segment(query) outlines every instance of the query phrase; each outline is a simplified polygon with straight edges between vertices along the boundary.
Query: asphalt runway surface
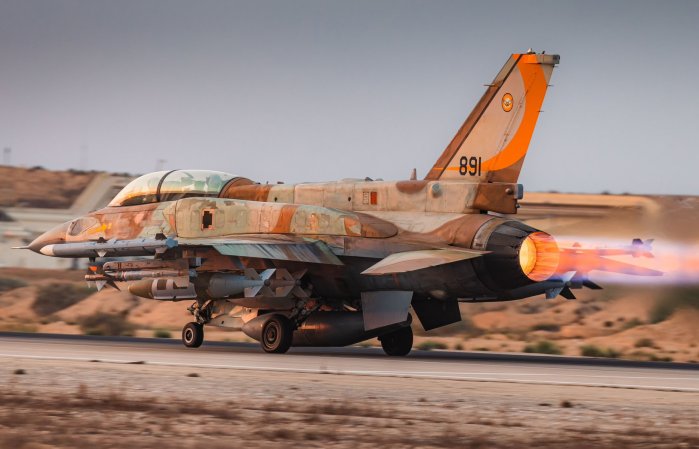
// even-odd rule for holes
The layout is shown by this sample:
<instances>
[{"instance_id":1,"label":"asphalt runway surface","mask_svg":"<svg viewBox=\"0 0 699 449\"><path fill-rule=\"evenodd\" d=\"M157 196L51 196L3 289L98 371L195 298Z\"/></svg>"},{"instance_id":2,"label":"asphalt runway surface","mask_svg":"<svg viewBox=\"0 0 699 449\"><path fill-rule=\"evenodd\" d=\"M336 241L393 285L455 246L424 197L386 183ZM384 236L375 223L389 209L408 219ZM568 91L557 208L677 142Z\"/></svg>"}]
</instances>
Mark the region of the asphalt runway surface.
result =
<instances>
[{"instance_id":1,"label":"asphalt runway surface","mask_svg":"<svg viewBox=\"0 0 699 449\"><path fill-rule=\"evenodd\" d=\"M474 381L479 382L585 386L673 391L699 392L699 365L690 364L639 362L618 360L516 354L432 351L415 351L405 358L386 357L379 348L293 348L287 355L265 354L256 344L240 343L208 342L198 349L185 348L178 339L147 339L120 337L96 337L40 334L0 333L0 358L72 361L97 361L109 363L191 367L289 373L329 373L364 376Z\"/></svg>"}]
</instances>

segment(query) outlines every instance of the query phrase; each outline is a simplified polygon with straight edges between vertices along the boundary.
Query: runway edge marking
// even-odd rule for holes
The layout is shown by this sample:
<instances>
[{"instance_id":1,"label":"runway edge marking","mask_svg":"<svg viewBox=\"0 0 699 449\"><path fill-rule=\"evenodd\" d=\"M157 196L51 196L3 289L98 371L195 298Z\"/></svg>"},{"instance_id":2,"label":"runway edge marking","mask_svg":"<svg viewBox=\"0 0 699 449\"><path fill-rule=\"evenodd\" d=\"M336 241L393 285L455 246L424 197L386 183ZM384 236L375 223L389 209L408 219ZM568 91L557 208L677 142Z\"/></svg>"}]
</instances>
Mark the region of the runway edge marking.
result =
<instances>
[{"instance_id":1,"label":"runway edge marking","mask_svg":"<svg viewBox=\"0 0 699 449\"><path fill-rule=\"evenodd\" d=\"M334 371L323 368L311 369L237 365L200 364L192 363L158 362L143 362L143 364L154 366L170 366L219 369L226 369L251 371L287 372L309 374L351 375L373 377L385 377L431 379L477 382L547 385L561 385L603 388L612 388L675 392L699 393L699 388L672 387L648 385L591 383L577 382L524 380L504 378L496 379L486 379L478 377L445 375L441 376L415 374L406 372L348 370L338 370ZM70 357L35 356L0 353L0 357L39 360L56 360L86 362L95 362L119 364L133 364L135 360L118 360Z\"/></svg>"}]
</instances>

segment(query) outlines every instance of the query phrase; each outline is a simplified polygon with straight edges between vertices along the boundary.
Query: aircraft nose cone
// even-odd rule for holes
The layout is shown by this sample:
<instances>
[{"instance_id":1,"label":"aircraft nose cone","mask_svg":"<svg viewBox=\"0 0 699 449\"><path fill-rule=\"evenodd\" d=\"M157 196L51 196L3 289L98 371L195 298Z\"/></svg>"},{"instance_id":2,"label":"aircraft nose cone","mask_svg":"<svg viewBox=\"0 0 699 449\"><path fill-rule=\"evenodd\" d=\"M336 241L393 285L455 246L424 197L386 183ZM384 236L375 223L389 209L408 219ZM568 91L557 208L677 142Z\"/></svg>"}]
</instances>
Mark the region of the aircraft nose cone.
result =
<instances>
[{"instance_id":1,"label":"aircraft nose cone","mask_svg":"<svg viewBox=\"0 0 699 449\"><path fill-rule=\"evenodd\" d=\"M31 251L43 254L41 250L50 245L61 243L65 243L66 233L69 223L64 223L42 234L30 243L28 247Z\"/></svg>"}]
</instances>

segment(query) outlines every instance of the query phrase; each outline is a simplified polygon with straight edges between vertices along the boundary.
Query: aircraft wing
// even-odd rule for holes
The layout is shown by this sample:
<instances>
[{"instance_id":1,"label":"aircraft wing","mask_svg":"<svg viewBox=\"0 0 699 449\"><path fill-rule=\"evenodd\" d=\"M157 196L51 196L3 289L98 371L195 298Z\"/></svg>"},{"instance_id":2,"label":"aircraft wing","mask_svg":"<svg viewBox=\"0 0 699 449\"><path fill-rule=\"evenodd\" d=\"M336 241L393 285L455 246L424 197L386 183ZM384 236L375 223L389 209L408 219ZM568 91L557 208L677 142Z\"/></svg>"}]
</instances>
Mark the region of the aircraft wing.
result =
<instances>
[{"instance_id":1,"label":"aircraft wing","mask_svg":"<svg viewBox=\"0 0 699 449\"><path fill-rule=\"evenodd\" d=\"M423 250L409 251L392 254L386 257L362 272L362 274L369 275L381 275L408 272L431 267L460 261L482 256L488 252L483 251L460 249L433 249L429 250Z\"/></svg>"},{"instance_id":2,"label":"aircraft wing","mask_svg":"<svg viewBox=\"0 0 699 449\"><path fill-rule=\"evenodd\" d=\"M205 238L177 239L179 246L203 246L212 247L222 255L253 258L336 265L344 265L324 242L317 240L304 238L284 237L276 238L248 236L238 238Z\"/></svg>"}]
</instances>

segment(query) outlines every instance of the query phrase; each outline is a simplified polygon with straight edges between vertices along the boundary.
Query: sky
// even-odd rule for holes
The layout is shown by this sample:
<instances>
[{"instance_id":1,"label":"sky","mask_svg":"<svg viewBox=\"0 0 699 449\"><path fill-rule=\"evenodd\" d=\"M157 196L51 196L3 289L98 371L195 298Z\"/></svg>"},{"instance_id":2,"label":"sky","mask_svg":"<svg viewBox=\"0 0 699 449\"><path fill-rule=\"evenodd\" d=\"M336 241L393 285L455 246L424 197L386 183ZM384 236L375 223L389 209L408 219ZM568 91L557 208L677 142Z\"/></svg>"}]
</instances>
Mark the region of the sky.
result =
<instances>
[{"instance_id":1,"label":"sky","mask_svg":"<svg viewBox=\"0 0 699 449\"><path fill-rule=\"evenodd\" d=\"M10 164L58 169L71 168L143 173L159 169L191 168L223 170L261 182L298 182L370 177L391 180L407 179L413 167L424 177L510 54L531 49L561 54L520 178L527 191L699 194L699 150L694 133L699 126L699 92L696 81L699 64L699 1L407 1L379 0L323 1L44 0L0 0L0 148L11 148Z\"/></svg>"}]
</instances>

